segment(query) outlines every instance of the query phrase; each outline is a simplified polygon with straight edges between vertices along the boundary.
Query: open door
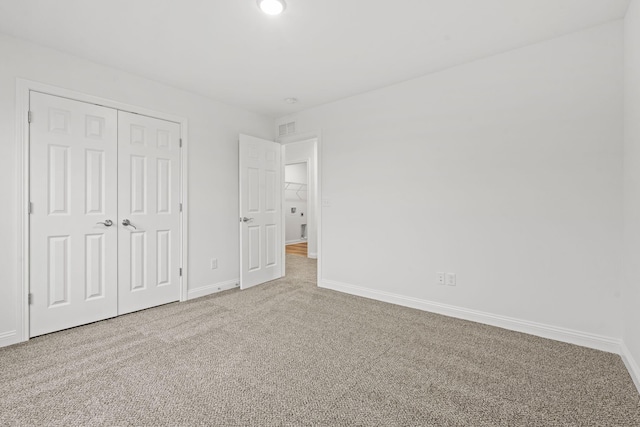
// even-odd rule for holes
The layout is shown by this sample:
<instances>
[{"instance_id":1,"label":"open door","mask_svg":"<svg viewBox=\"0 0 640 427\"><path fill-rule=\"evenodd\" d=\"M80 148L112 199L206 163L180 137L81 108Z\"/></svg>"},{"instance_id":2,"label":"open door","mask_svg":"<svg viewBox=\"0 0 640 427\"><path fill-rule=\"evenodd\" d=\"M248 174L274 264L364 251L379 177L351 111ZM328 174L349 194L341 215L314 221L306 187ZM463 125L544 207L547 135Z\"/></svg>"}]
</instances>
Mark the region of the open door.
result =
<instances>
[{"instance_id":1,"label":"open door","mask_svg":"<svg viewBox=\"0 0 640 427\"><path fill-rule=\"evenodd\" d=\"M239 135L239 189L240 211L240 288L244 289L282 277L282 222L281 201L282 184L281 167L281 144L245 135Z\"/></svg>"}]
</instances>

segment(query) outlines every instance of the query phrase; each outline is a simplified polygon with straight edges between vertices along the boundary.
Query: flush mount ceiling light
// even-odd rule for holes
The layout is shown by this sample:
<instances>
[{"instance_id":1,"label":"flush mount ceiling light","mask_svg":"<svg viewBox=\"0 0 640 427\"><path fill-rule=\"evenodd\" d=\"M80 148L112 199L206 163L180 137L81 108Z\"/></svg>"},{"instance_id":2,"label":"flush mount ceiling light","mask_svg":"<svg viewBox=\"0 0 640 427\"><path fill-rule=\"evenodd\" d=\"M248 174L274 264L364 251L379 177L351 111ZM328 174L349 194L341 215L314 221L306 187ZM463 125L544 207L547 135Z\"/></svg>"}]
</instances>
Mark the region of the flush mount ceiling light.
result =
<instances>
[{"instance_id":1,"label":"flush mount ceiling light","mask_svg":"<svg viewBox=\"0 0 640 427\"><path fill-rule=\"evenodd\" d=\"M265 13L269 15L278 15L284 11L286 7L286 4L284 0L257 0L258 7Z\"/></svg>"},{"instance_id":2,"label":"flush mount ceiling light","mask_svg":"<svg viewBox=\"0 0 640 427\"><path fill-rule=\"evenodd\" d=\"M285 98L284 101L289 104L294 104L298 102L298 100L297 98L289 97L290 98Z\"/></svg>"}]
</instances>

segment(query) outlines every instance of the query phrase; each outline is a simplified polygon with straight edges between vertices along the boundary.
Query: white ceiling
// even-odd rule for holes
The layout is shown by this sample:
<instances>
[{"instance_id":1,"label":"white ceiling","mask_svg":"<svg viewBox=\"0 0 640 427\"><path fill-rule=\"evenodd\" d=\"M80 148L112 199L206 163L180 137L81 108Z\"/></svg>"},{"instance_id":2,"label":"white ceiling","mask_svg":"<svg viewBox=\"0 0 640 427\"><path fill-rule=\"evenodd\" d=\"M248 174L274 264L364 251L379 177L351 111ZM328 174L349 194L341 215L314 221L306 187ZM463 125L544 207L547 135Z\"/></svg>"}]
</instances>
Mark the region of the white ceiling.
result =
<instances>
[{"instance_id":1,"label":"white ceiling","mask_svg":"<svg viewBox=\"0 0 640 427\"><path fill-rule=\"evenodd\" d=\"M277 18L264 15L252 0L0 0L0 31L240 107L274 117L290 113L430 73L451 66L624 17L630 0L287 0L287 10ZM282 100L287 97L299 97L300 103L289 105Z\"/></svg>"}]
</instances>

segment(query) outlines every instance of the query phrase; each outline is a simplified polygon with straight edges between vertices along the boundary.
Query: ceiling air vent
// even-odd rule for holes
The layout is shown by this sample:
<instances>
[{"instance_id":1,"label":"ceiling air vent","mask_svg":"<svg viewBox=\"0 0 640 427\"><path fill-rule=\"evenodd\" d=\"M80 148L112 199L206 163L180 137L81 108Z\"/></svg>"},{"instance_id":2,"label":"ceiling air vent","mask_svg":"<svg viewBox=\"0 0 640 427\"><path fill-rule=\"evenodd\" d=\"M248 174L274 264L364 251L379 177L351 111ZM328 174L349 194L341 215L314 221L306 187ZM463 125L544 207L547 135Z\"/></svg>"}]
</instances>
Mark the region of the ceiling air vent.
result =
<instances>
[{"instance_id":1,"label":"ceiling air vent","mask_svg":"<svg viewBox=\"0 0 640 427\"><path fill-rule=\"evenodd\" d=\"M290 134L294 134L296 129L296 125L294 121L293 122L285 123L279 125L278 128L278 136L282 137Z\"/></svg>"}]
</instances>

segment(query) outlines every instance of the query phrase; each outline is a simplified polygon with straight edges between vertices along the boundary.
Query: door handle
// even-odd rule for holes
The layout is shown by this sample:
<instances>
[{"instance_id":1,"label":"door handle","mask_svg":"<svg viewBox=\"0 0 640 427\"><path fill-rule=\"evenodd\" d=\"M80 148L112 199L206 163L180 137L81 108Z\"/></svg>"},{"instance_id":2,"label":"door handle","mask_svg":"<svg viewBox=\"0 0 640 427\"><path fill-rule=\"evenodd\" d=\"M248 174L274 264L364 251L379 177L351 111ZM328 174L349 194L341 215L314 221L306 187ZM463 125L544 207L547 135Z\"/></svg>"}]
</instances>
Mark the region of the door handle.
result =
<instances>
[{"instance_id":1,"label":"door handle","mask_svg":"<svg viewBox=\"0 0 640 427\"><path fill-rule=\"evenodd\" d=\"M109 227L113 225L113 222L109 219L108 219L103 222L98 222L95 224L101 224L107 227Z\"/></svg>"},{"instance_id":2,"label":"door handle","mask_svg":"<svg viewBox=\"0 0 640 427\"><path fill-rule=\"evenodd\" d=\"M244 217L241 220L241 221L246 223L249 222L253 221L254 218L250 218Z\"/></svg>"},{"instance_id":3,"label":"door handle","mask_svg":"<svg viewBox=\"0 0 640 427\"><path fill-rule=\"evenodd\" d=\"M132 224L129 220L130 219L123 219L122 224L124 226L130 226L137 230L137 227Z\"/></svg>"}]
</instances>

